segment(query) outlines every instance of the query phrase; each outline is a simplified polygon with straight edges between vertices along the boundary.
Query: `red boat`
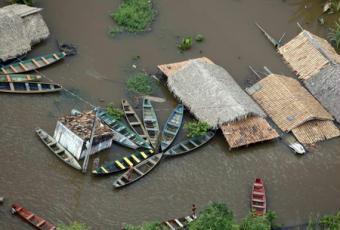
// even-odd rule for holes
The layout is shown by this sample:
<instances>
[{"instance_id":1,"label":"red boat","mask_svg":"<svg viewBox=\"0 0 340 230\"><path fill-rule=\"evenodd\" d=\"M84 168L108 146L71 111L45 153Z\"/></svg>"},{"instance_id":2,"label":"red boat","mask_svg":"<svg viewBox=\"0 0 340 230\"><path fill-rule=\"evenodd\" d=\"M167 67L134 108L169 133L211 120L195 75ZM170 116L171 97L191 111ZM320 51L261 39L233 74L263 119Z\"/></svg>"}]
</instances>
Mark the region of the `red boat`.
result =
<instances>
[{"instance_id":1,"label":"red boat","mask_svg":"<svg viewBox=\"0 0 340 230\"><path fill-rule=\"evenodd\" d=\"M56 226L31 212L18 204L13 204L11 210L12 214L17 214L22 218L38 229L43 230L56 230Z\"/></svg>"},{"instance_id":2,"label":"red boat","mask_svg":"<svg viewBox=\"0 0 340 230\"><path fill-rule=\"evenodd\" d=\"M253 184L252 192L251 197L251 206L252 210L255 214L256 215L261 216L265 214L266 212L266 195L265 191L264 182L262 179L258 178L256 178L254 183Z\"/></svg>"}]
</instances>

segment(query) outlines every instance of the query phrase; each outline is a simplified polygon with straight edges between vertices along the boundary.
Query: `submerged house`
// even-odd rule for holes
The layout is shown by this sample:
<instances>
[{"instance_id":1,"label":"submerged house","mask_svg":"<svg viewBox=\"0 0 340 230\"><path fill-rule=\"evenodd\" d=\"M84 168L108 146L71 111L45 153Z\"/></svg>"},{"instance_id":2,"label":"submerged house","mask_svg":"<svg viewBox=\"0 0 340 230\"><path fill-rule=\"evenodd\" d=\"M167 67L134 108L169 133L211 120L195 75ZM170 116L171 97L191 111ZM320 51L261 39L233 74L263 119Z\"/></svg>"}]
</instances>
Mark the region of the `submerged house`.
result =
<instances>
[{"instance_id":1,"label":"submerged house","mask_svg":"<svg viewBox=\"0 0 340 230\"><path fill-rule=\"evenodd\" d=\"M49 36L49 30L45 22L42 17L39 13L42 9L40 8L32 7L22 4L13 4L0 8L0 61L5 61L16 57L24 54L31 50L31 46L40 42L45 39Z\"/></svg>"},{"instance_id":2,"label":"submerged house","mask_svg":"<svg viewBox=\"0 0 340 230\"><path fill-rule=\"evenodd\" d=\"M277 133L269 124L265 118L266 116L262 109L245 93L225 69L215 64L206 57L176 63L160 65L158 67L167 77L167 83L170 90L191 112L198 120L207 122L212 127L221 129L230 147L233 148L273 139L279 136Z\"/></svg>"},{"instance_id":3,"label":"submerged house","mask_svg":"<svg viewBox=\"0 0 340 230\"><path fill-rule=\"evenodd\" d=\"M299 141L304 144L312 144L324 140L339 136L340 132L333 122L333 117L322 106L296 79L276 74L270 74L246 90L264 110L280 129L285 132L292 132Z\"/></svg>"},{"instance_id":4,"label":"submerged house","mask_svg":"<svg viewBox=\"0 0 340 230\"><path fill-rule=\"evenodd\" d=\"M94 120L95 116L95 112L90 111L76 115L64 116L58 120L54 134L54 138L64 147L75 156L78 160L84 157L86 152L86 148L89 143ZM110 128L105 125L96 117L96 128L91 150L91 154L96 153L104 149L110 148L112 144L113 135Z\"/></svg>"},{"instance_id":5,"label":"submerged house","mask_svg":"<svg viewBox=\"0 0 340 230\"><path fill-rule=\"evenodd\" d=\"M306 87L334 117L340 124L340 57L332 46L326 40L315 35L305 30L303 30L300 34L284 45L279 48L278 50L285 60L303 82Z\"/></svg>"}]
</instances>

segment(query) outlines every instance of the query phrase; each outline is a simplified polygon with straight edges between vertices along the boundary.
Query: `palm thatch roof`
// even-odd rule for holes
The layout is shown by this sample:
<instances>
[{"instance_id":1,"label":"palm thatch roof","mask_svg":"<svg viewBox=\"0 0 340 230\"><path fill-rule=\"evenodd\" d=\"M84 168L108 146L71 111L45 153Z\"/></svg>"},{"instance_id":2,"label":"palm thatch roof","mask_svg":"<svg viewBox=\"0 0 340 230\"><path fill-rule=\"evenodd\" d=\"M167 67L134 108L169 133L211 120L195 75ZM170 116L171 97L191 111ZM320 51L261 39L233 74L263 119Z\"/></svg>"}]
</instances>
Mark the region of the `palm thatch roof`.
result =
<instances>
[{"instance_id":1,"label":"palm thatch roof","mask_svg":"<svg viewBox=\"0 0 340 230\"><path fill-rule=\"evenodd\" d=\"M49 36L49 32L48 28L41 15L38 12L42 9L38 8L30 7L25 5L13 4L0 9L0 60L5 61L16 57L24 54L31 50L31 46L45 39Z\"/></svg>"},{"instance_id":2,"label":"palm thatch roof","mask_svg":"<svg viewBox=\"0 0 340 230\"><path fill-rule=\"evenodd\" d=\"M266 77L247 89L247 91L261 106L281 130L288 132L292 131L300 142L308 144L335 137L340 135L340 132L332 122L333 118L311 94L295 79L280 75L271 74Z\"/></svg>"},{"instance_id":3,"label":"palm thatch roof","mask_svg":"<svg viewBox=\"0 0 340 230\"><path fill-rule=\"evenodd\" d=\"M262 110L240 87L228 72L223 68L215 64L210 60L204 57L176 63L160 65L158 67L168 78L167 84L170 90L191 112L198 120L207 122L212 127L217 128L221 128L231 148L271 139L279 136L274 129L273 131L265 119L266 115ZM251 118L262 118L260 119L253 119ZM242 135L233 135L237 133ZM251 123L248 119L252 119ZM262 131L261 128L265 127Z\"/></svg>"},{"instance_id":4,"label":"palm thatch roof","mask_svg":"<svg viewBox=\"0 0 340 230\"><path fill-rule=\"evenodd\" d=\"M328 41L309 32L310 31L303 30L300 34L278 49L279 52L292 69L296 72L300 79L306 80L316 74L325 66L331 63L340 63L340 57L335 50Z\"/></svg>"},{"instance_id":5,"label":"palm thatch roof","mask_svg":"<svg viewBox=\"0 0 340 230\"><path fill-rule=\"evenodd\" d=\"M334 117L340 124L340 64L334 65L328 65L319 72L312 77L304 81L305 85L308 89L322 104Z\"/></svg>"}]
</instances>

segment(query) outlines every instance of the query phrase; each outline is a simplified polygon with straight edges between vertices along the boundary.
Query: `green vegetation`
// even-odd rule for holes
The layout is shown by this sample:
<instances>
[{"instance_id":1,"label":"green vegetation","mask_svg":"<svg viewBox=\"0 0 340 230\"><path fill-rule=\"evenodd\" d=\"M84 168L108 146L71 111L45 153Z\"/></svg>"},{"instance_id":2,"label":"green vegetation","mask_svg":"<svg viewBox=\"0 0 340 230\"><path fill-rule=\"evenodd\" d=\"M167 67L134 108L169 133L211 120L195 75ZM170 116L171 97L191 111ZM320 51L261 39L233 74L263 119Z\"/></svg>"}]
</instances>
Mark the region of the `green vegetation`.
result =
<instances>
[{"instance_id":1,"label":"green vegetation","mask_svg":"<svg viewBox=\"0 0 340 230\"><path fill-rule=\"evenodd\" d=\"M117 10L110 15L117 24L119 26L111 29L110 34L114 36L115 35L124 31L129 32L140 32L148 30L157 12L153 9L153 5L151 0L123 0L121 4Z\"/></svg>"},{"instance_id":2,"label":"green vegetation","mask_svg":"<svg viewBox=\"0 0 340 230\"><path fill-rule=\"evenodd\" d=\"M89 230L89 227L88 227L84 224L76 222L74 222L68 225L63 224L59 225L58 225L57 229L60 230Z\"/></svg>"},{"instance_id":3,"label":"green vegetation","mask_svg":"<svg viewBox=\"0 0 340 230\"><path fill-rule=\"evenodd\" d=\"M128 90L136 93L144 95L148 95L152 93L153 91L151 78L146 74L142 73L137 73L130 77L126 82Z\"/></svg>"},{"instance_id":4,"label":"green vegetation","mask_svg":"<svg viewBox=\"0 0 340 230\"><path fill-rule=\"evenodd\" d=\"M334 27L330 28L329 38L332 43L337 47L335 48L339 48L340 46L340 20L336 21Z\"/></svg>"},{"instance_id":5,"label":"green vegetation","mask_svg":"<svg viewBox=\"0 0 340 230\"><path fill-rule=\"evenodd\" d=\"M242 220L240 224L236 222L233 213L225 204L214 202L210 204L201 212L196 220L190 223L187 229L190 230L265 230L269 230L274 227L273 222L276 217L275 213L269 212L264 216L258 216L250 214ZM144 224L140 226L125 226L126 230L163 230L162 226L156 223L151 223L147 224Z\"/></svg>"},{"instance_id":6,"label":"green vegetation","mask_svg":"<svg viewBox=\"0 0 340 230\"><path fill-rule=\"evenodd\" d=\"M32 6L35 2L35 0L10 0L8 1L12 4L18 3L16 4L25 4L29 6Z\"/></svg>"},{"instance_id":7,"label":"green vegetation","mask_svg":"<svg viewBox=\"0 0 340 230\"><path fill-rule=\"evenodd\" d=\"M183 38L181 42L178 46L178 48L182 51L184 51L189 50L192 46L193 38L189 36L190 37L187 37Z\"/></svg>"},{"instance_id":8,"label":"green vegetation","mask_svg":"<svg viewBox=\"0 0 340 230\"><path fill-rule=\"evenodd\" d=\"M331 2L330 9L332 13L335 13L340 11L340 1L338 0L331 0Z\"/></svg>"},{"instance_id":9,"label":"green vegetation","mask_svg":"<svg viewBox=\"0 0 340 230\"><path fill-rule=\"evenodd\" d=\"M160 225L162 224L158 223L144 223L143 225L139 226L134 226L130 225L124 226L124 229L127 230L165 230L169 229Z\"/></svg>"},{"instance_id":10,"label":"green vegetation","mask_svg":"<svg viewBox=\"0 0 340 230\"><path fill-rule=\"evenodd\" d=\"M200 136L206 134L210 127L208 123L206 122L196 121L193 121L186 123L184 127L186 128L188 132L187 136L189 137L193 137Z\"/></svg>"},{"instance_id":11,"label":"green vegetation","mask_svg":"<svg viewBox=\"0 0 340 230\"><path fill-rule=\"evenodd\" d=\"M115 108L113 104L109 104L106 109L108 114L115 119L120 119L124 116L124 112L121 109Z\"/></svg>"},{"instance_id":12,"label":"green vegetation","mask_svg":"<svg viewBox=\"0 0 340 230\"><path fill-rule=\"evenodd\" d=\"M340 228L340 211L333 215L324 215L322 218L321 216L319 224L323 229L332 230L339 230Z\"/></svg>"},{"instance_id":13,"label":"green vegetation","mask_svg":"<svg viewBox=\"0 0 340 230\"><path fill-rule=\"evenodd\" d=\"M195 38L195 41L198 42L203 42L204 40L204 36L201 34L197 34Z\"/></svg>"}]
</instances>

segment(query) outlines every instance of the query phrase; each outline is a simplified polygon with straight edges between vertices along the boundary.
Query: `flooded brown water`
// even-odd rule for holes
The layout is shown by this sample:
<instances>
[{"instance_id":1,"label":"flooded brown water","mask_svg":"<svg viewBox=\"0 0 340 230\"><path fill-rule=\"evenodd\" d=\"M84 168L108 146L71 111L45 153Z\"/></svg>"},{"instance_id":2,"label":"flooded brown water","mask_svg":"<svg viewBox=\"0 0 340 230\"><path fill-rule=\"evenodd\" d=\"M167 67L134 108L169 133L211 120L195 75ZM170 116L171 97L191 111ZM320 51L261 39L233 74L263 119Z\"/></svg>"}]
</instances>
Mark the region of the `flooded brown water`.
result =
<instances>
[{"instance_id":1,"label":"flooded brown water","mask_svg":"<svg viewBox=\"0 0 340 230\"><path fill-rule=\"evenodd\" d=\"M40 127L52 134L58 117L68 114L72 108L87 109L91 107L65 93L41 96L0 95L0 195L8 199L0 208L0 229L26 229L30 227L9 213L10 203L18 202L54 223L77 221L84 222L94 229L119 229L123 223L139 224L144 221L162 220L188 214L193 203L202 208L210 201L226 202L238 218L246 215L249 211L250 185L255 177L263 177L266 183L270 209L276 211L279 216L278 223L293 225L307 222L310 215L333 213L340 207L340 163L339 138L319 144L310 154L300 158L291 153L279 140L230 151L221 134L206 146L192 154L163 162L149 175L137 183L118 191L112 189L113 177L93 178L89 173L85 176L64 165L42 144L34 133L34 127ZM169 0L155 1L159 12L151 32L140 35L122 35L112 40L107 34L109 28L113 23L108 14L119 5L119 0L103 0L99 1L85 0L38 0L40 6L44 8L43 14L52 34L47 41L39 45L30 53L28 57L55 51L55 38L76 44L79 54L42 71L47 76L94 104L103 106L111 101L118 106L121 99L128 96L124 83L130 73L133 57L140 56L138 67L154 73L157 64L171 62L204 55L228 70L244 89L249 81L254 82L256 78L248 69L249 63L259 70L264 64L274 72L292 75L279 56L254 25L255 20L260 23L277 39L286 31L286 42L300 31L295 24L298 20L308 29L324 36L326 31L317 25L316 20L320 12L320 1L280 0L212 0L208 1L190 0ZM154 104L162 125L177 102L161 84L155 95L167 98L167 103ZM201 44L195 44L191 51L180 54L176 48L177 36L193 35L202 33L207 40ZM128 150L115 145L111 149L98 154L102 162L127 154ZM0 0L1 5L6 1Z\"/></svg>"}]
</instances>

